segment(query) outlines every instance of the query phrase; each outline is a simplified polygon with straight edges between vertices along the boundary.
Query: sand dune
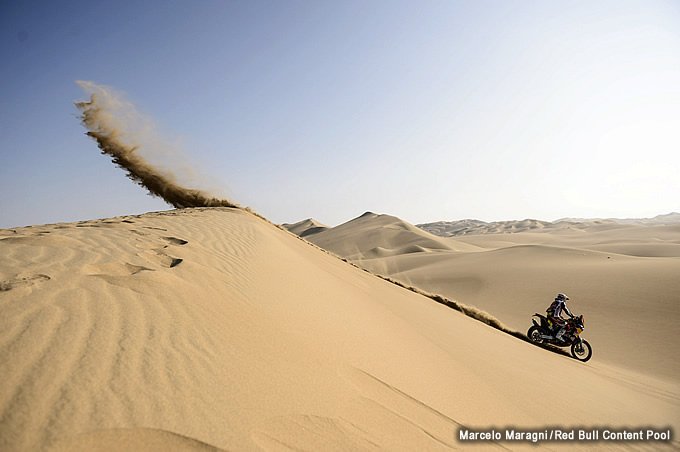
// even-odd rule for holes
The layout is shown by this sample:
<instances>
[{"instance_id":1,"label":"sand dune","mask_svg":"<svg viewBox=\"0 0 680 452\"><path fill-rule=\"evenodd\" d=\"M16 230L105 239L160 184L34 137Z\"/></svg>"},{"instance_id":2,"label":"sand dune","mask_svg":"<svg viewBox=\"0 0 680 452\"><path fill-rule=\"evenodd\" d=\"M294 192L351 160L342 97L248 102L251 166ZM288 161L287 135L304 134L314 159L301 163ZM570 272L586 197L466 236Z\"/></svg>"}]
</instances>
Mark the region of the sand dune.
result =
<instances>
[{"instance_id":1,"label":"sand dune","mask_svg":"<svg viewBox=\"0 0 680 452\"><path fill-rule=\"evenodd\" d=\"M433 235L395 217L387 215L379 215L371 212L367 212L348 222L314 235L308 239L321 247L343 257L355 259L360 259L368 254L390 255L406 253L410 253L415 250L442 251L465 250L478 249L474 245L453 242L447 239Z\"/></svg>"},{"instance_id":2,"label":"sand dune","mask_svg":"<svg viewBox=\"0 0 680 452\"><path fill-rule=\"evenodd\" d=\"M450 222L444 221L416 225L420 228L433 234L445 237L458 236L472 234L507 233L555 227L551 222L528 219L517 221L505 221L488 223L483 221L468 219Z\"/></svg>"},{"instance_id":3,"label":"sand dune","mask_svg":"<svg viewBox=\"0 0 680 452\"><path fill-rule=\"evenodd\" d=\"M611 222L619 224L654 224L658 225L669 224L676 224L680 223L680 212L672 212L668 214L663 214L650 218L627 218L623 219L619 218L610 218L606 219L600 218L563 218L555 221L555 223L564 222L577 222L581 223L604 222Z\"/></svg>"},{"instance_id":4,"label":"sand dune","mask_svg":"<svg viewBox=\"0 0 680 452\"><path fill-rule=\"evenodd\" d=\"M674 212L669 214L661 215L652 218L630 219L600 219L566 218L560 219L553 222L532 219L488 222L470 219L451 221L441 221L416 225L422 229L438 236L447 237L469 235L513 233L520 232L539 232L546 230L553 232L554 230L567 229L586 230L591 233L593 229L621 228L630 225L669 225L676 226L680 225L680 213Z\"/></svg>"},{"instance_id":5,"label":"sand dune","mask_svg":"<svg viewBox=\"0 0 680 452\"><path fill-rule=\"evenodd\" d=\"M310 218L293 224L282 224L281 226L295 234L301 237L304 237L321 232L329 228L327 226L322 224L315 220Z\"/></svg>"},{"instance_id":6,"label":"sand dune","mask_svg":"<svg viewBox=\"0 0 680 452\"><path fill-rule=\"evenodd\" d=\"M586 317L586 335L596 348L597 360L676 383L680 365L676 357L680 352L680 334L675 326L680 320L678 307L680 286L680 223L669 222L669 216L662 216L662 221L645 221L617 223L612 220L550 224L537 228L534 221L506 222L520 232L510 233L508 227L501 233L492 233L487 224L474 225L474 221L464 220L469 233L444 239L449 246L438 253L374 252L370 246L383 242L392 232L384 230L382 221L353 226L354 232L327 230L323 241L310 238L314 243L324 246L372 271L433 293L437 293L487 311L514 330L527 331L533 312L543 312L556 292L566 292L572 297L571 308ZM340 236L345 242L338 247L332 239ZM399 250L400 243L392 243L392 250ZM472 228L478 228L478 234L470 234Z\"/></svg>"},{"instance_id":7,"label":"sand dune","mask_svg":"<svg viewBox=\"0 0 680 452\"><path fill-rule=\"evenodd\" d=\"M136 216L0 231L0 282L0 376L0 450L89 450L130 447L134 449L315 450L440 450L465 447L455 440L458 428L511 425L539 428L546 425L651 425L680 427L680 390L677 384L609 365L598 359L584 364L530 345L425 298L363 272L248 213L233 208L190 209ZM528 443L488 443L487 448L529 448Z\"/></svg>"}]
</instances>

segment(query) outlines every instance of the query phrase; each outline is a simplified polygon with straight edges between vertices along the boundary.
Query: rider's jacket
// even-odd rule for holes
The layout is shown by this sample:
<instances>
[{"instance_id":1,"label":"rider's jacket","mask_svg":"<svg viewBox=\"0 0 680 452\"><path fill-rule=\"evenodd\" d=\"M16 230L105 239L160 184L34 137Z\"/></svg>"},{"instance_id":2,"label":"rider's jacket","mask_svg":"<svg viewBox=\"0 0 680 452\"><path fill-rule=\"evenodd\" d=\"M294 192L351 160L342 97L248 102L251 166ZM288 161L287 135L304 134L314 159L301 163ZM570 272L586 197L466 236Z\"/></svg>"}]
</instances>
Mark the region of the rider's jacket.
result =
<instances>
[{"instance_id":1,"label":"rider's jacket","mask_svg":"<svg viewBox=\"0 0 680 452\"><path fill-rule=\"evenodd\" d=\"M573 317L572 313L568 309L564 300L555 299L547 310L548 317L561 318L562 309L569 317Z\"/></svg>"}]
</instances>

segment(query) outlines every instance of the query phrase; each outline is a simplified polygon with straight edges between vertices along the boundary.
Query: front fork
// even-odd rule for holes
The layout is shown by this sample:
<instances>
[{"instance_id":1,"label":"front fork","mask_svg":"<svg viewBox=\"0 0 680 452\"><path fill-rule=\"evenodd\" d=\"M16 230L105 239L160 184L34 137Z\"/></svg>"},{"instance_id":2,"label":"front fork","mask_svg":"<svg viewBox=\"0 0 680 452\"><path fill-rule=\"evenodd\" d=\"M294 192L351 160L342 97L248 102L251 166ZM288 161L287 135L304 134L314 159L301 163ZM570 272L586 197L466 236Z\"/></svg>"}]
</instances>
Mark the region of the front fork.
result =
<instances>
[{"instance_id":1,"label":"front fork","mask_svg":"<svg viewBox=\"0 0 680 452\"><path fill-rule=\"evenodd\" d=\"M576 335L576 338L573 343L577 345L577 350L581 350L582 346L582 340L580 337L580 335Z\"/></svg>"}]
</instances>

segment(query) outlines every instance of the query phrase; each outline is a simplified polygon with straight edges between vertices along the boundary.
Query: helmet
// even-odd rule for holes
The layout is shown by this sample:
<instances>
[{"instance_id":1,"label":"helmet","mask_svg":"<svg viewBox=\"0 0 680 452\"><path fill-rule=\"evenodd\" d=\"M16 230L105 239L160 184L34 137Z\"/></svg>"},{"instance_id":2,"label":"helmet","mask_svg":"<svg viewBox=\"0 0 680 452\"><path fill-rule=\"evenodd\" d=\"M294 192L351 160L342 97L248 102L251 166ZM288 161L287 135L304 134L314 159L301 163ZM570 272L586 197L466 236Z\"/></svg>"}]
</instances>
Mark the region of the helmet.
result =
<instances>
[{"instance_id":1,"label":"helmet","mask_svg":"<svg viewBox=\"0 0 680 452\"><path fill-rule=\"evenodd\" d=\"M558 293L556 297L556 300L565 301L569 300L569 298L566 294L562 293Z\"/></svg>"}]
</instances>

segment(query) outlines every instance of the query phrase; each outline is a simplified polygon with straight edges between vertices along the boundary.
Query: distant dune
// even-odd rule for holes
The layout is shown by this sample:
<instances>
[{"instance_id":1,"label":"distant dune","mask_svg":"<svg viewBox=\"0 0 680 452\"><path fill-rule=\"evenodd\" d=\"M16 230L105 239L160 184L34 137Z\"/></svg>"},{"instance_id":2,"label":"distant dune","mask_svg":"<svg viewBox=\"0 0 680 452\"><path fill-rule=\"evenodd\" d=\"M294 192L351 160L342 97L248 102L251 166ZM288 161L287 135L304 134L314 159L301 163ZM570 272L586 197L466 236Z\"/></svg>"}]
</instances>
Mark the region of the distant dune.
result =
<instances>
[{"instance_id":1,"label":"distant dune","mask_svg":"<svg viewBox=\"0 0 680 452\"><path fill-rule=\"evenodd\" d=\"M677 383L676 291L662 278L663 264L649 258L658 278L648 283L649 293L667 284L666 312L651 302L645 316L642 302L621 311L634 346L652 356L668 352L675 377L657 379L653 365L644 374L606 360L605 346L597 335L601 320L591 321L596 357L586 364L540 349L354 267L242 210L225 208L199 208L89 221L0 230L0 376L0 450L417 450L444 450L465 447L456 440L458 428L501 426L537 428L548 425L669 426L680 432L680 390ZM401 246L407 254L376 258L388 262L405 258L496 255L487 270L492 280L502 266L514 267L513 248L474 252L488 243L448 242L393 218L370 214L339 231L349 239L355 226L367 229L373 221L382 226L376 245L362 244L357 249ZM617 272L627 268L639 271L638 258L576 250L545 245L514 247L545 264L554 253L593 271L602 259ZM658 321L656 335L671 351L661 352L637 329L652 317ZM582 301L577 292L574 307L590 317L601 299ZM487 448L531 449L528 443L486 443ZM524 318L544 305L546 294L539 290ZM514 303L513 290L495 301ZM641 449L658 450L659 444L639 444ZM535 283L518 277L517 288ZM616 346L623 352L631 343ZM680 446L677 440L666 449Z\"/></svg>"},{"instance_id":2,"label":"distant dune","mask_svg":"<svg viewBox=\"0 0 680 452\"><path fill-rule=\"evenodd\" d=\"M282 224L281 226L295 234L301 237L306 237L306 236L318 233L328 229L327 226L322 224L315 220L310 218L293 224Z\"/></svg>"},{"instance_id":3,"label":"distant dune","mask_svg":"<svg viewBox=\"0 0 680 452\"><path fill-rule=\"evenodd\" d=\"M395 217L387 215L378 215L371 212L367 212L362 215L348 222L326 230L308 239L319 246L343 257L360 259L370 253L387 255L406 254L414 251L415 247L429 251L452 251L457 247L468 250L477 248L467 244L459 245L431 234Z\"/></svg>"},{"instance_id":4,"label":"distant dune","mask_svg":"<svg viewBox=\"0 0 680 452\"><path fill-rule=\"evenodd\" d=\"M680 321L680 224L677 214L632 221L598 220L549 222L530 220L489 223L473 220L434 223L416 228L404 221L388 215L365 215L307 239L371 271L431 293L435 293L487 311L514 331L526 331L530 325L530 316L535 312L544 312L557 292L565 292L573 299L569 304L573 311L584 314L586 319L585 337L593 343L597 359L636 372L662 378L677 384L680 373L680 331L675 327ZM434 236L426 231L435 232L449 237Z\"/></svg>"},{"instance_id":5,"label":"distant dune","mask_svg":"<svg viewBox=\"0 0 680 452\"><path fill-rule=\"evenodd\" d=\"M417 227L436 235L444 237L467 235L489 234L523 232L535 230L568 228L573 229L584 229L602 225L675 225L680 224L680 213L674 212L669 214L661 215L652 218L630 219L600 219L566 218L560 219L553 222L529 219L492 222L486 222L479 220L468 219L452 221L441 221L430 223L418 224Z\"/></svg>"},{"instance_id":6,"label":"distant dune","mask_svg":"<svg viewBox=\"0 0 680 452\"><path fill-rule=\"evenodd\" d=\"M445 221L416 225L420 228L435 235L444 237L493 233L503 233L518 232L554 226L550 222L528 219L520 221L509 221L493 222L489 223L478 220L467 219L449 222Z\"/></svg>"}]
</instances>

